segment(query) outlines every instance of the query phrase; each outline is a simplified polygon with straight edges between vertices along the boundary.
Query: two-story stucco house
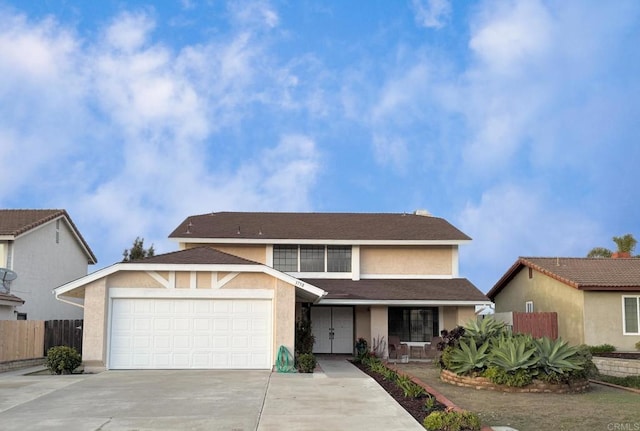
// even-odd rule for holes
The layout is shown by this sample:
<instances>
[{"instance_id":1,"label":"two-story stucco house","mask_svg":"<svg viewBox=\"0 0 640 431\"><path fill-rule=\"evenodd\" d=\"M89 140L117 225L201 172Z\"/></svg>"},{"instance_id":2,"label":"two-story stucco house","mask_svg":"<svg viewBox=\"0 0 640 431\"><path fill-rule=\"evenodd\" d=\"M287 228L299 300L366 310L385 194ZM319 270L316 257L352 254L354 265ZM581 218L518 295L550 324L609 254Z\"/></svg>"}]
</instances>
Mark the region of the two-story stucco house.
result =
<instances>
[{"instance_id":1,"label":"two-story stucco house","mask_svg":"<svg viewBox=\"0 0 640 431\"><path fill-rule=\"evenodd\" d=\"M272 368L281 345L294 352L295 319L306 315L311 319L316 342L314 348L315 353L352 353L356 337L381 340L393 335L408 343L422 346L443 329L465 323L475 315L475 306L490 302L472 283L458 275L458 247L471 239L443 219L419 214L291 213L254 213L220 212L187 217L169 236L178 243L179 251L139 261L117 264L56 289L58 298L83 298L85 309L83 358L88 368Z\"/></svg>"},{"instance_id":2,"label":"two-story stucco house","mask_svg":"<svg viewBox=\"0 0 640 431\"><path fill-rule=\"evenodd\" d=\"M57 209L2 209L0 213L0 266L14 271L18 276L10 285L10 293L0 296L0 319L9 320L27 320L81 319L84 311L79 307L58 301L52 293L52 289L62 284L87 275L88 264L95 264L97 259L65 210Z\"/></svg>"}]
</instances>

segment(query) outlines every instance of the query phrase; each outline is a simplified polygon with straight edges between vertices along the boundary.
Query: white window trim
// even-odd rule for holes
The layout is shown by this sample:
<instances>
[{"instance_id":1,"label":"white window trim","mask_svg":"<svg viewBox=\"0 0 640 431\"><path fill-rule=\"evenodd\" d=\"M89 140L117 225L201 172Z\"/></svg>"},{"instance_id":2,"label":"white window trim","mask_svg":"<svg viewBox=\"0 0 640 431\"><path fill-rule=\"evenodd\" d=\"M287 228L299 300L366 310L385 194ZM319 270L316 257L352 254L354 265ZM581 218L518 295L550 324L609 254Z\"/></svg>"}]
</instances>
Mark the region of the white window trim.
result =
<instances>
[{"instance_id":1,"label":"white window trim","mask_svg":"<svg viewBox=\"0 0 640 431\"><path fill-rule=\"evenodd\" d=\"M525 312L528 313L533 313L534 311L534 302L532 301L526 301L525 304Z\"/></svg>"},{"instance_id":2,"label":"white window trim","mask_svg":"<svg viewBox=\"0 0 640 431\"><path fill-rule=\"evenodd\" d=\"M621 300L622 312L621 316L622 320L621 322L622 324L623 335L628 335L635 336L640 335L640 295L623 295ZM638 324L638 332L627 332L625 322L626 313L625 308L625 298L632 298L636 299L636 317Z\"/></svg>"}]
</instances>

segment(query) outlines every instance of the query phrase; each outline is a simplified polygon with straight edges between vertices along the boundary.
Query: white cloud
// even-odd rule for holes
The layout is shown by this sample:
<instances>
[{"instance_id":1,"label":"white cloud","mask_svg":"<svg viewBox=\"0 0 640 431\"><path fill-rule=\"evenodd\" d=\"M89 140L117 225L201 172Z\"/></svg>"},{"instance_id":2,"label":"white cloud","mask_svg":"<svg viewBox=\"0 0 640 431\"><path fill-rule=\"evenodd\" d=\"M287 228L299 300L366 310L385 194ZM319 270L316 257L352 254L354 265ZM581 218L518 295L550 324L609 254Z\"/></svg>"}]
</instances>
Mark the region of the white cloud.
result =
<instances>
[{"instance_id":1,"label":"white cloud","mask_svg":"<svg viewBox=\"0 0 640 431\"><path fill-rule=\"evenodd\" d=\"M476 21L469 44L470 48L484 67L495 76L529 72L525 67L530 67L548 55L554 43L553 25L551 16L546 7L539 0L519 0L517 1L492 4L480 13Z\"/></svg>"},{"instance_id":2,"label":"white cloud","mask_svg":"<svg viewBox=\"0 0 640 431\"><path fill-rule=\"evenodd\" d=\"M120 253L138 235L161 251L173 249L164 238L187 214L226 209L309 209L309 196L321 168L320 154L311 136L286 132L274 146L267 142L234 161L234 140L221 141L217 136L253 114L255 105L278 106L278 96L287 89L287 66L281 68L266 49L265 37L257 38L254 32L277 25L277 17L265 2L256 2L249 10L239 11L243 24L226 36L175 51L152 39L156 23L148 12L124 13L112 19L96 39L84 40L52 20L29 22L22 16L7 15L0 36L0 94L4 100L20 100L0 120L0 155L22 161L0 171L0 201L10 197L38 171L39 182L46 178L47 185L30 183L23 192L38 194L41 205L67 208L104 265L120 258ZM100 255L104 250L117 254ZM262 17L254 23L251 17Z\"/></svg>"},{"instance_id":3,"label":"white cloud","mask_svg":"<svg viewBox=\"0 0 640 431\"><path fill-rule=\"evenodd\" d=\"M581 208L566 208L560 205L552 205L553 197L543 191L539 184L498 185L485 191L477 202L468 201L466 206L456 219L456 225L473 238L473 244L461 248L461 261L464 265L463 272L468 271L483 275L476 280L471 280L484 291L489 289L519 256L580 256L583 249L585 254L591 247L590 242L597 234L597 226Z\"/></svg>"},{"instance_id":4,"label":"white cloud","mask_svg":"<svg viewBox=\"0 0 640 431\"><path fill-rule=\"evenodd\" d=\"M416 22L420 25L427 28L442 28L446 23L450 17L452 10L450 0L412 0L412 5L415 15Z\"/></svg>"}]
</instances>

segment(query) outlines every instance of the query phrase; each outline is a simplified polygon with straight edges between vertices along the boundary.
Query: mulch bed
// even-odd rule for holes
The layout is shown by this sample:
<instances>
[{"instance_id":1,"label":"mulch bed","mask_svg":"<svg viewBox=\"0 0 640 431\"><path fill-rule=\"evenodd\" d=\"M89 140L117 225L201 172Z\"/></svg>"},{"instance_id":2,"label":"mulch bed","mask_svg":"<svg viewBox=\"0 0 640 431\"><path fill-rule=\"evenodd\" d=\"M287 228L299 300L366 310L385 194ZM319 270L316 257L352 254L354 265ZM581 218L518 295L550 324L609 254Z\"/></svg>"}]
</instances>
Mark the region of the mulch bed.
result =
<instances>
[{"instance_id":1,"label":"mulch bed","mask_svg":"<svg viewBox=\"0 0 640 431\"><path fill-rule=\"evenodd\" d=\"M416 398L405 397L403 391L393 382L384 379L383 376L372 371L362 364L355 361L351 363L370 376L410 414L422 425L425 418L433 411L444 411L447 407L436 401L433 410L426 410L425 403L427 397L426 395Z\"/></svg>"}]
</instances>

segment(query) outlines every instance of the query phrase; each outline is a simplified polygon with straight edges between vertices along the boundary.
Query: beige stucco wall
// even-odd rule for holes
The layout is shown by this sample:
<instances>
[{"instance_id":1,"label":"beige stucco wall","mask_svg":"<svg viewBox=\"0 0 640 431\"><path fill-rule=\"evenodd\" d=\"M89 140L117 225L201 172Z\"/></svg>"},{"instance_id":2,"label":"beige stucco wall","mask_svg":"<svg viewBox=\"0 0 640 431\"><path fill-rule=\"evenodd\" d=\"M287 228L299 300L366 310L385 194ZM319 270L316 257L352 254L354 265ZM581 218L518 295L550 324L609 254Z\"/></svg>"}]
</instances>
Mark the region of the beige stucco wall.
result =
<instances>
[{"instance_id":1,"label":"beige stucco wall","mask_svg":"<svg viewBox=\"0 0 640 431\"><path fill-rule=\"evenodd\" d=\"M584 340L585 344L592 345L610 344L615 346L617 350L624 351L636 351L635 343L640 341L640 335L623 335L623 307L622 296L629 296L640 295L640 292L594 292L584 291L584 314L589 317L585 321Z\"/></svg>"},{"instance_id":2,"label":"beige stucco wall","mask_svg":"<svg viewBox=\"0 0 640 431\"><path fill-rule=\"evenodd\" d=\"M388 307L385 305L370 306L370 335L371 337L370 348L373 348L375 341L385 340L385 358L388 354L388 349L386 348L386 344L388 340Z\"/></svg>"},{"instance_id":3,"label":"beige stucco wall","mask_svg":"<svg viewBox=\"0 0 640 431\"><path fill-rule=\"evenodd\" d=\"M295 287L278 279L275 284L275 291L273 309L274 336L273 341L273 362L277 361L277 354L280 346L285 346L292 355L294 354L295 334Z\"/></svg>"},{"instance_id":4,"label":"beige stucco wall","mask_svg":"<svg viewBox=\"0 0 640 431\"><path fill-rule=\"evenodd\" d=\"M584 292L569 286L537 271L533 271L533 275L530 279L528 269L524 268L514 278L495 298L496 312L506 312L510 311L525 312L525 301L534 301L534 312L558 312L558 336L572 344L581 344L585 342L584 333Z\"/></svg>"},{"instance_id":5,"label":"beige stucco wall","mask_svg":"<svg viewBox=\"0 0 640 431\"><path fill-rule=\"evenodd\" d=\"M106 365L107 316L107 296L106 279L103 278L90 284L85 287L83 327L83 340L82 357L86 372L103 371Z\"/></svg>"},{"instance_id":6,"label":"beige stucco wall","mask_svg":"<svg viewBox=\"0 0 640 431\"><path fill-rule=\"evenodd\" d=\"M448 275L452 274L453 251L451 246L408 246L404 247L392 246L385 247L381 246L360 246L360 269L361 275L376 274L441 275Z\"/></svg>"},{"instance_id":7,"label":"beige stucco wall","mask_svg":"<svg viewBox=\"0 0 640 431\"><path fill-rule=\"evenodd\" d=\"M196 247L207 246L226 253L264 264L266 264L266 245L239 245L217 244L189 244L184 245L187 249Z\"/></svg>"},{"instance_id":8,"label":"beige stucco wall","mask_svg":"<svg viewBox=\"0 0 640 431\"><path fill-rule=\"evenodd\" d=\"M371 314L368 306L360 305L354 307L355 325L354 324L355 335L354 333L356 339L361 337L367 340L367 341L370 346L372 341L371 336Z\"/></svg>"},{"instance_id":9,"label":"beige stucco wall","mask_svg":"<svg viewBox=\"0 0 640 431\"><path fill-rule=\"evenodd\" d=\"M108 278L109 287L138 288L160 288L162 285L145 272L139 271L133 272L123 272L111 274ZM166 279L169 276L166 274L161 275Z\"/></svg>"},{"instance_id":10,"label":"beige stucco wall","mask_svg":"<svg viewBox=\"0 0 640 431\"><path fill-rule=\"evenodd\" d=\"M464 326L470 321L476 319L475 311L475 307L467 307L463 306L457 307L446 307L442 307L442 321L440 324L441 329L451 330L457 326Z\"/></svg>"}]
</instances>

